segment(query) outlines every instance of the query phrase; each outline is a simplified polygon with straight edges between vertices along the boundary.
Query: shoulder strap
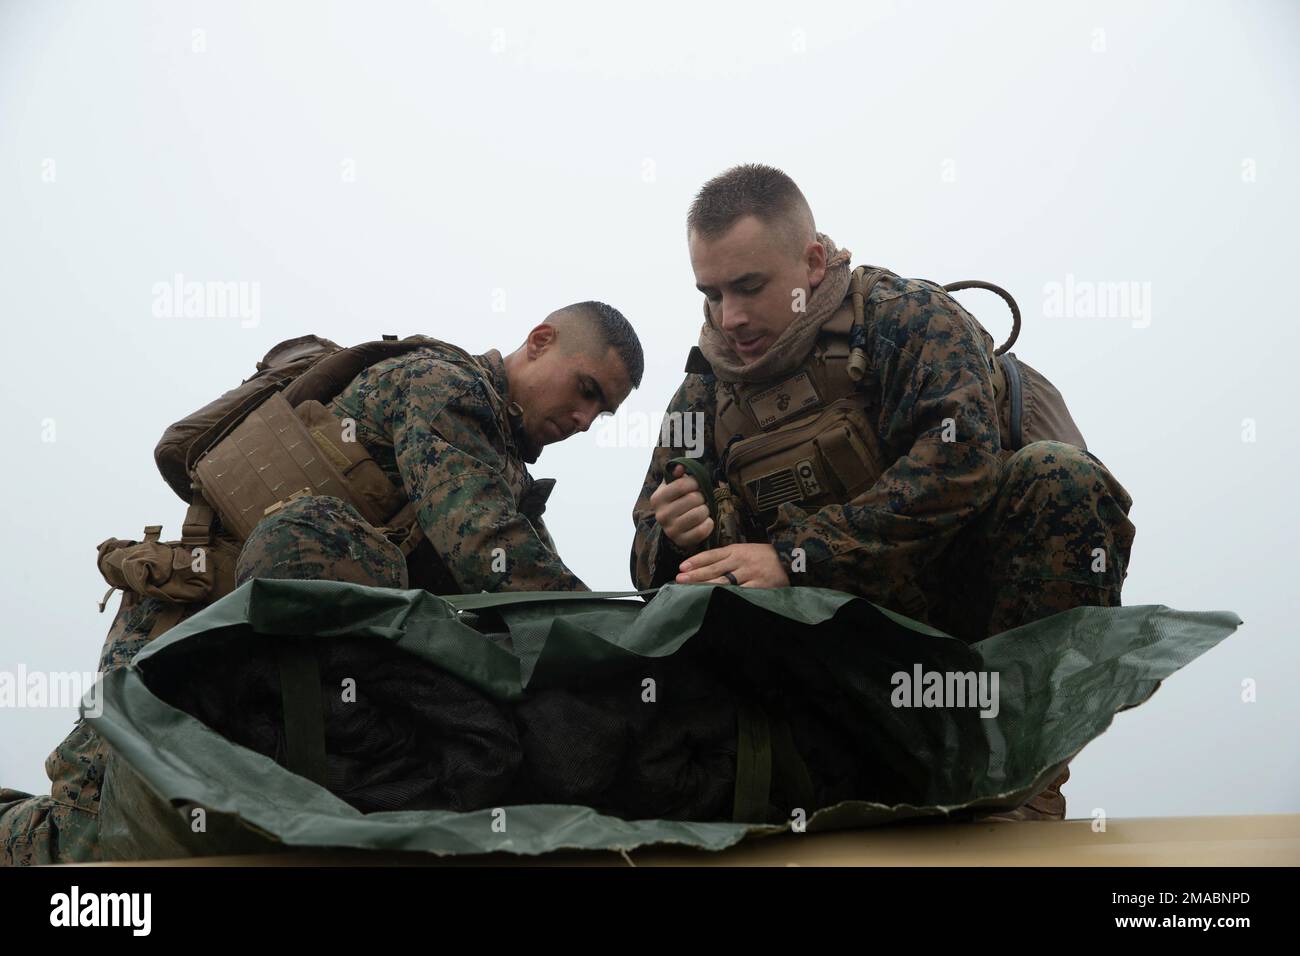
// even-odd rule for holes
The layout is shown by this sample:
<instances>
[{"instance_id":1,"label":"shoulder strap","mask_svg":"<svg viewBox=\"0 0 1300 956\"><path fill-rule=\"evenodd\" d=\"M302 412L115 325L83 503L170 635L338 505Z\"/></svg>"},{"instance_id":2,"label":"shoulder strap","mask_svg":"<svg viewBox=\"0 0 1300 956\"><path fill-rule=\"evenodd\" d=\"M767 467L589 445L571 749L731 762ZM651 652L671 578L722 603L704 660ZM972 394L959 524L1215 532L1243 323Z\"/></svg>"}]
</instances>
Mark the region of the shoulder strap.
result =
<instances>
[{"instance_id":1,"label":"shoulder strap","mask_svg":"<svg viewBox=\"0 0 1300 956\"><path fill-rule=\"evenodd\" d=\"M368 342L325 355L283 389L285 398L293 408L304 401L314 400L326 404L334 398L359 374L374 364L402 355L421 347L424 343L413 337L401 341L381 340Z\"/></svg>"},{"instance_id":2,"label":"shoulder strap","mask_svg":"<svg viewBox=\"0 0 1300 956\"><path fill-rule=\"evenodd\" d=\"M713 370L710 364L700 348L697 345L692 347L688 355L686 364L684 370L687 374L702 374L709 375L713 374Z\"/></svg>"},{"instance_id":3,"label":"shoulder strap","mask_svg":"<svg viewBox=\"0 0 1300 956\"><path fill-rule=\"evenodd\" d=\"M876 284L886 275L894 275L889 270L868 265L862 265L855 268L850 278L849 299L852 309L853 322L849 337L849 352L845 368L850 379L855 383L860 382L866 374L867 362L865 347L867 315L866 304Z\"/></svg>"},{"instance_id":4,"label":"shoulder strap","mask_svg":"<svg viewBox=\"0 0 1300 956\"><path fill-rule=\"evenodd\" d=\"M1001 353L996 360L1008 390L1010 450L1018 450L1024 446L1022 430L1023 398L1023 384L1019 366L1013 353Z\"/></svg>"}]
</instances>

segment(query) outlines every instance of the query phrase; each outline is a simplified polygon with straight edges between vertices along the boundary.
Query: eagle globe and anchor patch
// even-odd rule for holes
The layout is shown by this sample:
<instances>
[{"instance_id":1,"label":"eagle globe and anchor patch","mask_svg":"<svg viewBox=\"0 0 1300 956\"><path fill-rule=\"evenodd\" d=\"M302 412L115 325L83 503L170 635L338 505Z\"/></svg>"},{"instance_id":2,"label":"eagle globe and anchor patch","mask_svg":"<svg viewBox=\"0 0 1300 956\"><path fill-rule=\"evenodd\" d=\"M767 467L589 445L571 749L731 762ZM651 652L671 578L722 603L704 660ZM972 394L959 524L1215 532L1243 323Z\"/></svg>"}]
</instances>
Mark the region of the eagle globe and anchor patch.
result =
<instances>
[{"instance_id":1,"label":"eagle globe and anchor patch","mask_svg":"<svg viewBox=\"0 0 1300 956\"><path fill-rule=\"evenodd\" d=\"M750 412L760 428L765 429L784 420L797 416L805 410L820 404L820 397L806 370L757 393L749 399Z\"/></svg>"},{"instance_id":2,"label":"eagle globe and anchor patch","mask_svg":"<svg viewBox=\"0 0 1300 956\"><path fill-rule=\"evenodd\" d=\"M750 413L759 427L765 430L774 425L798 416L822 402L808 372L801 372L752 396L749 400ZM792 468L788 467L775 470L745 482L748 492L760 512L767 513L777 508L784 502L812 498L823 491L811 459L802 459Z\"/></svg>"}]
</instances>

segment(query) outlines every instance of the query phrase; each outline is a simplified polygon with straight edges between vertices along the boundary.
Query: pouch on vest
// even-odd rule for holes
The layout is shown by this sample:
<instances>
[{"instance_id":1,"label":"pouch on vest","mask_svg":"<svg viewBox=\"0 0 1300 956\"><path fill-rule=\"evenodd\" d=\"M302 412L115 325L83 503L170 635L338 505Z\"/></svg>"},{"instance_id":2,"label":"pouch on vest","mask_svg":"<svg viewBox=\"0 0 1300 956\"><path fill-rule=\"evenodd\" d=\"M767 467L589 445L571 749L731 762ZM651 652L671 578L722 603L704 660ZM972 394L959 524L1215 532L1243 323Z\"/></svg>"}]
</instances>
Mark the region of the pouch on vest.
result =
<instances>
[{"instance_id":1,"label":"pouch on vest","mask_svg":"<svg viewBox=\"0 0 1300 956\"><path fill-rule=\"evenodd\" d=\"M111 538L98 544L98 568L111 589L119 589L136 595L159 598L174 603L191 603L208 602L235 590L235 567L239 547L234 542L217 540L207 544L184 541L160 542L161 525L145 527L143 542ZM107 600L107 594L100 605L101 612Z\"/></svg>"},{"instance_id":2,"label":"pouch on vest","mask_svg":"<svg viewBox=\"0 0 1300 956\"><path fill-rule=\"evenodd\" d=\"M796 502L800 507L817 508L827 504L847 502L872 486L883 471L874 451L874 438L860 401L853 397L836 400L812 419L733 442L726 457L725 468L729 484L742 496L748 510L766 524L771 524L781 503Z\"/></svg>"},{"instance_id":3,"label":"pouch on vest","mask_svg":"<svg viewBox=\"0 0 1300 956\"><path fill-rule=\"evenodd\" d=\"M406 495L395 486L362 443L355 438L354 430L345 429L343 421L317 400L308 400L297 405L294 410L316 445L339 469L352 497L352 502L368 521L377 526L389 519L407 503Z\"/></svg>"}]
</instances>

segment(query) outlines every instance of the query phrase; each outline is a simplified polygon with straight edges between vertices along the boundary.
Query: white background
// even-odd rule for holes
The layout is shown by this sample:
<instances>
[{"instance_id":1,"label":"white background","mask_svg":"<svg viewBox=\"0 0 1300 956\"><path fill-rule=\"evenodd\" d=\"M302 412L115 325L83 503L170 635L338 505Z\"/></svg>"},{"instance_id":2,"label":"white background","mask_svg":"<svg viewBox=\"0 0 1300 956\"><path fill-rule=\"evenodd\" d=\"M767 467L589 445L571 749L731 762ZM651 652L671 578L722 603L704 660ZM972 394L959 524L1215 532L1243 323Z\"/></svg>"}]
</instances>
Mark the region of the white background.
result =
<instances>
[{"instance_id":1,"label":"white background","mask_svg":"<svg viewBox=\"0 0 1300 956\"><path fill-rule=\"evenodd\" d=\"M683 234L686 206L705 179L738 162L767 162L790 172L810 199L819 226L862 261L942 282L978 276L1006 286L1021 301L1026 325L1016 350L1060 386L1090 444L1133 494L1137 533L1125 603L1237 611L1245 628L1179 673L1081 754L1066 789L1072 817L1300 812L1300 659L1296 629L1296 355L1297 73L1300 7L1293 3L852 3L814 8L788 3L545 6L532 4L10 2L0 3L0 303L4 326L0 669L93 670L112 614L99 615L95 544L160 521L176 537L183 508L155 472L151 450L165 426L239 382L273 343L311 331L350 345L386 333L440 335L472 350L511 349L554 307L592 297L617 305L637 326L648 354L645 381L624 409L656 414L674 391L700 316ZM595 589L627 588L631 514L650 449L600 447L595 429L545 453L533 473L560 479L547 518L567 563ZM42 761L73 723L72 709L0 710L0 784L46 793ZM261 320L154 318L152 287L175 276L260 283ZM1125 318L1045 318L1044 286L1075 281L1151 283L1150 326ZM1000 341L1009 324L996 298L961 294ZM1245 679L1256 681L1257 702L1241 701Z\"/></svg>"}]
</instances>

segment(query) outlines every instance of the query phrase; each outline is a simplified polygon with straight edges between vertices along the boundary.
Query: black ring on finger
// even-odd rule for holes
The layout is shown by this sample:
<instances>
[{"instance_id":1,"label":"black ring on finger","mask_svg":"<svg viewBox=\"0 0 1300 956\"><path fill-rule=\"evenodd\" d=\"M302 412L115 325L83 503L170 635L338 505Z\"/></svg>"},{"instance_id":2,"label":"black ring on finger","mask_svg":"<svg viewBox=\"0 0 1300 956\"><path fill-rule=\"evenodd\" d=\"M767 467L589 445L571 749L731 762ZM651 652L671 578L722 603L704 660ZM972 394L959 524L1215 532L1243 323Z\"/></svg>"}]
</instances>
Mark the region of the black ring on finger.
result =
<instances>
[{"instance_id":1,"label":"black ring on finger","mask_svg":"<svg viewBox=\"0 0 1300 956\"><path fill-rule=\"evenodd\" d=\"M729 581L731 585L739 585L739 582L735 575L729 571L725 572L723 576Z\"/></svg>"}]
</instances>

